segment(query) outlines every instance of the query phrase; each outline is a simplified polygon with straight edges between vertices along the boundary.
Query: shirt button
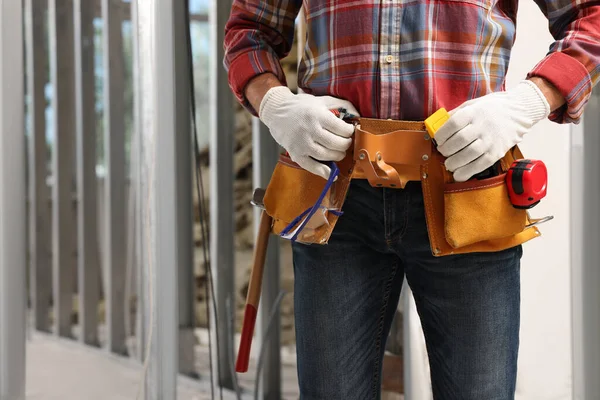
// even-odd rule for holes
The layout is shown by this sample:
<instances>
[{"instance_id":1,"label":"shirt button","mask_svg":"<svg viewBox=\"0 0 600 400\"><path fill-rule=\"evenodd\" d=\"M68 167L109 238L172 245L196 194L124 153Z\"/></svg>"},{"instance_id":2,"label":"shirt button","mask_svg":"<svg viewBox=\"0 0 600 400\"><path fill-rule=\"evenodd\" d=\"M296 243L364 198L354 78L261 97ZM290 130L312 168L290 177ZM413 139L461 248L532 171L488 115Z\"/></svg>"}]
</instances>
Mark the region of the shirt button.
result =
<instances>
[{"instance_id":1,"label":"shirt button","mask_svg":"<svg viewBox=\"0 0 600 400\"><path fill-rule=\"evenodd\" d=\"M388 55L385 57L385 61L389 64L391 64L392 63L394 59L392 55Z\"/></svg>"}]
</instances>

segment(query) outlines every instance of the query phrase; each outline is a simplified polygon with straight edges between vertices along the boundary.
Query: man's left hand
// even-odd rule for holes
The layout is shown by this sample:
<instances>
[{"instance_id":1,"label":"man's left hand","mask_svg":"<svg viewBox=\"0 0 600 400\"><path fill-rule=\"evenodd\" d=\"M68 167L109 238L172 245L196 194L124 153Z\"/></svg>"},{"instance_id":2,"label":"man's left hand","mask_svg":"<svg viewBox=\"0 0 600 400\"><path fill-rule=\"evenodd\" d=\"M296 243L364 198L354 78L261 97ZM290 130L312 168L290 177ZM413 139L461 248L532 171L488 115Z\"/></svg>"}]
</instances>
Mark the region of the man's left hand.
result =
<instances>
[{"instance_id":1,"label":"man's left hand","mask_svg":"<svg viewBox=\"0 0 600 400\"><path fill-rule=\"evenodd\" d=\"M535 124L549 116L550 112L550 106L543 93L533 82L527 80L521 82L514 88L507 91L493 93L467 102L451 112L451 117L436 133L435 138L439 152L446 157L445 165L449 172L453 172L454 180L458 182L463 182L491 166L505 155L512 147L521 142L523 137L530 131Z\"/></svg>"}]
</instances>

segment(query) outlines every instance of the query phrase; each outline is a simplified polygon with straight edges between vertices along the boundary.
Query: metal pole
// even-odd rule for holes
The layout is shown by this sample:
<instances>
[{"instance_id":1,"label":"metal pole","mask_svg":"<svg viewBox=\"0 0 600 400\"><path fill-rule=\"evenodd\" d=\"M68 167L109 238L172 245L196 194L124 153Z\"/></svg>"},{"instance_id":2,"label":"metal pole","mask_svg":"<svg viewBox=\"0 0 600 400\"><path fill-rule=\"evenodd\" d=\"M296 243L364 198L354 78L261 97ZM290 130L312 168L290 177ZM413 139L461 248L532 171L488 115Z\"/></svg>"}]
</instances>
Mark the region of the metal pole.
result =
<instances>
[{"instance_id":1,"label":"metal pole","mask_svg":"<svg viewBox=\"0 0 600 400\"><path fill-rule=\"evenodd\" d=\"M143 161L142 144L142 117L141 113L142 95L140 74L134 74L133 80L133 127L132 148L136 155L132 159L132 170L133 174L132 185L134 185L135 201L135 250L134 263L136 275L137 293L136 320L137 357L139 361L143 361L147 333L144 318L145 307L143 303L146 293L144 284L143 273L147 260L143 247L144 239L144 204L145 195L142 182L143 174L142 165ZM138 3L134 0L131 4L132 42L132 70L140 72L140 39L139 34Z\"/></svg>"},{"instance_id":2,"label":"metal pole","mask_svg":"<svg viewBox=\"0 0 600 400\"><path fill-rule=\"evenodd\" d=\"M97 217L96 141L95 88L94 63L94 29L93 22L94 4L85 0L74 0L75 55L76 133L77 191L78 195L77 220L78 227L77 244L79 315L81 331L79 339L82 343L97 346L98 342L98 315L100 266L98 242Z\"/></svg>"},{"instance_id":3,"label":"metal pole","mask_svg":"<svg viewBox=\"0 0 600 400\"><path fill-rule=\"evenodd\" d=\"M236 328L230 326L228 309L233 311L235 303L234 235L233 178L234 128L234 99L229 87L227 73L222 65L224 54L223 46L225 25L230 15L232 0L212 0L209 16L211 37L210 42L210 66L211 70L210 91L210 215L210 259L214 279L217 311L217 334L220 347L219 362L220 385L230 389L234 389L233 362L233 333ZM211 326L215 327L214 320Z\"/></svg>"},{"instance_id":4,"label":"metal pole","mask_svg":"<svg viewBox=\"0 0 600 400\"><path fill-rule=\"evenodd\" d=\"M133 77L138 80L137 86L139 90L136 94L138 103L139 118L140 172L138 177L141 196L138 213L141 224L140 237L140 298L142 315L141 326L142 342L137 344L141 347L142 358L148 358L148 363L155 362L158 356L157 340L164 340L164 336L158 339L154 334L152 338L150 333L156 329L158 316L156 314L157 279L155 245L157 241L155 235L155 205L154 172L156 168L154 160L155 154L156 127L155 118L155 103L154 99L156 91L154 57L154 16L155 0L145 1L142 8L138 0L134 0L137 17L135 26L139 74ZM165 370L160 371L155 368L148 373L144 382L145 394L145 399L159 399L159 388L165 390L164 382L170 379ZM153 343L148 343L152 339Z\"/></svg>"},{"instance_id":5,"label":"metal pole","mask_svg":"<svg viewBox=\"0 0 600 400\"><path fill-rule=\"evenodd\" d=\"M144 123L143 135L144 173L148 174L147 206L144 212L144 245L148 253L148 270L144 272L144 282L149 284L148 297L144 303L147 326L153 330L153 341L150 352L149 372L146 378L146 399L176 399L176 381L178 369L178 292L177 175L177 127L178 87L174 47L176 24L182 22L175 19L176 0L152 0L137 8L139 25L140 62L142 75L141 86L145 92L141 98Z\"/></svg>"},{"instance_id":6,"label":"metal pole","mask_svg":"<svg viewBox=\"0 0 600 400\"><path fill-rule=\"evenodd\" d=\"M572 308L573 340L572 344L573 358L573 399L593 399L600 398L600 327L600 316L598 309L600 302L600 249L597 242L600 235L600 213L597 208L600 201L600 182L597 177L600 170L600 159L597 155L600 148L600 94L594 94L587 106L587 110L582 124L572 126L571 145L571 244L572 248L571 259Z\"/></svg>"},{"instance_id":7,"label":"metal pole","mask_svg":"<svg viewBox=\"0 0 600 400\"><path fill-rule=\"evenodd\" d=\"M71 321L73 286L75 273L73 211L73 161L75 130L74 51L73 5L72 0L51 0L49 4L50 70L53 93L52 103L54 140L52 155L53 178L52 201L53 291L55 334L64 337L72 337Z\"/></svg>"},{"instance_id":8,"label":"metal pole","mask_svg":"<svg viewBox=\"0 0 600 400\"><path fill-rule=\"evenodd\" d=\"M176 210L177 265L179 273L178 289L179 321L179 372L186 375L195 375L194 348L197 339L194 334L195 320L195 284L193 254L194 245L193 234L193 226L194 216L193 212L192 179L192 142L190 97L192 88L189 77L189 61L187 43L186 6L186 1L173 1L173 15L172 60L174 67L174 99L175 127L174 131L175 147L174 179L176 186L175 198Z\"/></svg>"},{"instance_id":9,"label":"metal pole","mask_svg":"<svg viewBox=\"0 0 600 400\"><path fill-rule=\"evenodd\" d=\"M108 332L108 350L118 354L126 354L124 301L126 275L125 194L125 158L124 133L125 129L124 112L124 60L122 40L121 0L102 0L104 69L104 137L106 172L105 185L105 229L106 253L104 259L106 315Z\"/></svg>"},{"instance_id":10,"label":"metal pole","mask_svg":"<svg viewBox=\"0 0 600 400\"><path fill-rule=\"evenodd\" d=\"M0 400L25 400L26 287L26 240L25 236L26 204L24 121L23 52L22 2L10 1L0 5L0 60L2 67L0 71Z\"/></svg>"},{"instance_id":11,"label":"metal pole","mask_svg":"<svg viewBox=\"0 0 600 400\"><path fill-rule=\"evenodd\" d=\"M259 322L257 328L257 346L266 346L263 367L260 378L259 399L281 399L281 366L280 333L281 324L280 313L276 313L273 321L269 321L271 310L280 292L280 261L279 240L273 236L269 242L265 263L265 272L263 280L261 300L258 317ZM269 182L278 159L280 149L276 142L272 139L268 129L259 119L253 117L253 181L254 187L266 188ZM254 216L255 232L257 232L260 218L261 209L254 209ZM273 325L266 343L262 342L268 327L269 322Z\"/></svg>"},{"instance_id":12,"label":"metal pole","mask_svg":"<svg viewBox=\"0 0 600 400\"><path fill-rule=\"evenodd\" d=\"M30 283L29 291L34 322L36 330L50 332L49 314L52 277L49 246L50 242L50 221L48 207L47 167L48 167L45 112L46 108L45 87L47 80L48 53L45 42L47 2L41 2L34 0L26 0L26 33L28 102L29 110L28 116L30 129L29 136L29 219L30 227L29 231Z\"/></svg>"}]
</instances>

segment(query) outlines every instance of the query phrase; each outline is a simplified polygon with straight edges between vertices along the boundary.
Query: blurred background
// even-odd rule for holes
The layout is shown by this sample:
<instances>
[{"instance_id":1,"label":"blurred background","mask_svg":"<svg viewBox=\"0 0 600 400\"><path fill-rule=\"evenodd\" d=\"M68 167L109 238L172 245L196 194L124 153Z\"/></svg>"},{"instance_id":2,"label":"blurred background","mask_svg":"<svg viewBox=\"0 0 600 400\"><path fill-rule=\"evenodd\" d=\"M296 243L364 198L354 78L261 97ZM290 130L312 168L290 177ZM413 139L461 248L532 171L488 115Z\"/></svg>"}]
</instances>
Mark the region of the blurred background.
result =
<instances>
[{"instance_id":1,"label":"blurred background","mask_svg":"<svg viewBox=\"0 0 600 400\"><path fill-rule=\"evenodd\" d=\"M237 375L234 371L257 222L257 210L250 205L253 188L266 186L280 150L264 126L234 102L222 63L224 30L232 0L11 0L0 5L0 100L0 400L44 399L135 399L196 399L223 398L298 399L293 314L293 272L289 242L270 239L264 286L249 372ZM579 126L541 123L521 147L527 157L545 160L551 177L548 196L533 212L534 217L554 215L554 220L540 227L543 237L526 245L522 271L522 329L517 399L600 400L600 179L600 96L595 93ZM426 350L410 291L406 287L388 340L383 379L384 399L430 400ZM544 17L532 1L520 6L518 33L507 84L514 84L545 55L552 40ZM294 48L282 63L291 89L296 91L297 62L302 53L303 15L298 16Z\"/></svg>"}]
</instances>

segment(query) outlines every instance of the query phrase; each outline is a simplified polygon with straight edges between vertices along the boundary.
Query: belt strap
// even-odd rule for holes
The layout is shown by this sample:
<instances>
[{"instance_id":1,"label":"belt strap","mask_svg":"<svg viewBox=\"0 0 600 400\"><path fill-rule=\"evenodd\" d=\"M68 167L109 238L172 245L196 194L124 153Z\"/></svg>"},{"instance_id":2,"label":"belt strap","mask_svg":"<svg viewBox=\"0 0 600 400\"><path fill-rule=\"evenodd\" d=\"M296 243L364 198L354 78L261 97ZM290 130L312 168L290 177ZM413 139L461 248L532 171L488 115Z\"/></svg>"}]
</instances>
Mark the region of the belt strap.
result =
<instances>
[{"instance_id":1,"label":"belt strap","mask_svg":"<svg viewBox=\"0 0 600 400\"><path fill-rule=\"evenodd\" d=\"M364 118L360 117L358 122L362 129L373 134L379 134L388 133L400 130L413 131L423 131L423 134L427 132L424 121L414 121L392 120L388 120L368 118Z\"/></svg>"}]
</instances>

